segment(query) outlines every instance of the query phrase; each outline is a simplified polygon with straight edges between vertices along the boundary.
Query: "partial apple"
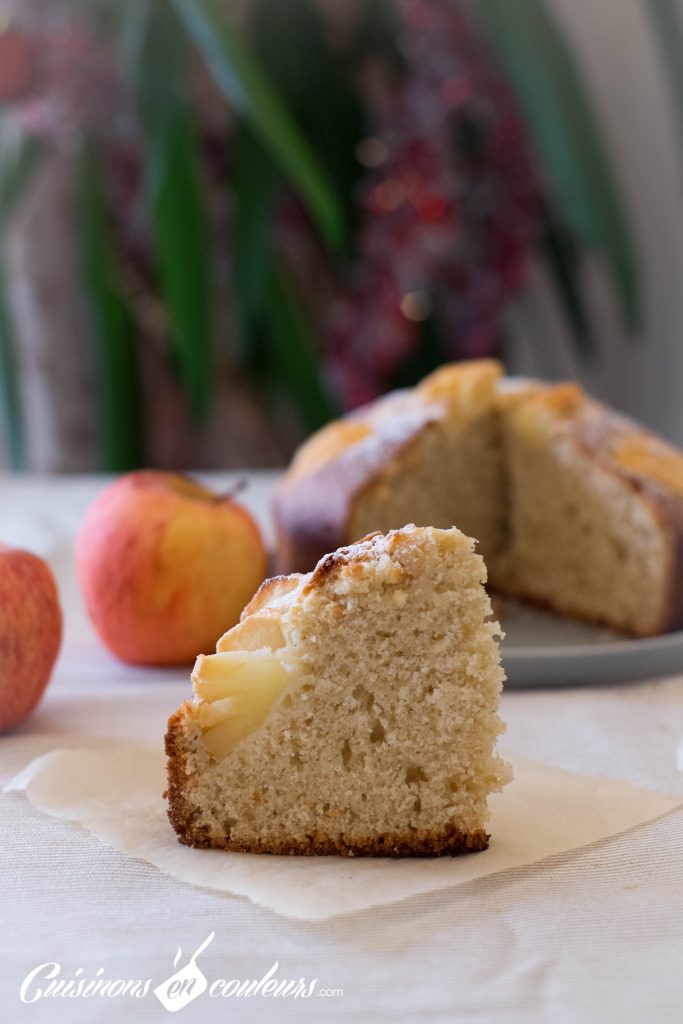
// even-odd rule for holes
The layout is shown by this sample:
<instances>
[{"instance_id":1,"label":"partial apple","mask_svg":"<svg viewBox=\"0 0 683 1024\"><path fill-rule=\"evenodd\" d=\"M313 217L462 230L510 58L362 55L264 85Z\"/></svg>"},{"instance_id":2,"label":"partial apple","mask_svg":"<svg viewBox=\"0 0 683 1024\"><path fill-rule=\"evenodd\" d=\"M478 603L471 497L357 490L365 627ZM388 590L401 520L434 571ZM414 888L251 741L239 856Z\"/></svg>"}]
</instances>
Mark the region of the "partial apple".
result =
<instances>
[{"instance_id":1,"label":"partial apple","mask_svg":"<svg viewBox=\"0 0 683 1024\"><path fill-rule=\"evenodd\" d=\"M45 561L32 553L0 544L0 732L10 729L25 720L38 704L48 683L60 648L62 636L62 617L57 588L53 574Z\"/></svg>"},{"instance_id":2,"label":"partial apple","mask_svg":"<svg viewBox=\"0 0 683 1024\"><path fill-rule=\"evenodd\" d=\"M90 506L77 539L76 556L78 576L90 617L103 643L121 660L138 665L177 665L192 662L197 654L214 651L217 638L238 621L240 612L265 577L267 558L260 532L251 515L231 497L217 494L185 476L158 471L140 471L123 476L105 489Z\"/></svg>"}]
</instances>

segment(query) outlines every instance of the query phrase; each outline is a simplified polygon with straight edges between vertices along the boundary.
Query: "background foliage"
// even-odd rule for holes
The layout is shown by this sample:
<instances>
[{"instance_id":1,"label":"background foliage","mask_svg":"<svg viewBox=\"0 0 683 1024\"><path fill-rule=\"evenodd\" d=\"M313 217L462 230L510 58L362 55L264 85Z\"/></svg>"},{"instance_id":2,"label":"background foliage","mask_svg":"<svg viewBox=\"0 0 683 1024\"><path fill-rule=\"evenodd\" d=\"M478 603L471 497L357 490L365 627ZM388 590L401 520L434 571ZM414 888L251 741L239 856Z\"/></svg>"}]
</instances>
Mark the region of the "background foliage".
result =
<instances>
[{"instance_id":1,"label":"background foliage","mask_svg":"<svg viewBox=\"0 0 683 1024\"><path fill-rule=\"evenodd\" d=\"M62 0L64 31L41 27L33 5L0 36L0 97L3 101L0 143L0 231L51 147L67 145L77 153L77 229L96 357L104 469L128 469L146 459L138 364L143 327L135 299L141 286L155 296L163 315L168 358L184 388L189 416L199 423L211 415L217 347L225 343L224 316L236 321L238 346L231 354L267 397L288 401L306 431L319 425L341 408L396 383L408 383L445 358L473 354L462 311L486 321L476 354L495 350L504 330L503 307L524 285L521 256L543 258L579 350L590 353L593 327L582 284L582 261L587 250L601 253L626 328L634 331L640 316L638 270L631 234L600 131L570 48L543 1L378 0L354 5L304 0L259 0L238 4L208 0ZM419 164L433 141L434 82L409 39L445 28L442 61L451 63L468 97L457 101L460 121L440 119L444 131L457 126L457 165L471 187L458 210L445 205L436 236L432 207L409 220L372 207L372 189L385 186L366 142L385 144L377 126L400 139L401 118L424 118L424 138L412 137L396 150L396 166L432 183L439 176ZM23 433L11 316L0 272L0 404L14 466L23 464ZM492 221L505 221L507 196L524 196L524 209L509 217L514 242L493 268L495 299L477 298L476 288L489 257L475 252ZM490 166L492 151L477 147L481 125L516 124L517 103L527 132L509 143L530 180L510 184L511 166ZM670 0L651 0L653 29L668 48L671 86L683 105ZM406 288L408 314L397 307L413 255L435 243L459 253L431 279L423 269ZM217 225L229 235L229 278L218 284L231 302L217 309L212 241ZM471 206L477 176L500 188L501 205L488 220ZM49 94L64 97L61 108L36 116ZM382 273L391 264L394 292L384 294ZM457 308L451 301L466 270L469 275ZM228 214L214 216L223 196ZM381 342L395 336L394 350Z\"/></svg>"}]
</instances>

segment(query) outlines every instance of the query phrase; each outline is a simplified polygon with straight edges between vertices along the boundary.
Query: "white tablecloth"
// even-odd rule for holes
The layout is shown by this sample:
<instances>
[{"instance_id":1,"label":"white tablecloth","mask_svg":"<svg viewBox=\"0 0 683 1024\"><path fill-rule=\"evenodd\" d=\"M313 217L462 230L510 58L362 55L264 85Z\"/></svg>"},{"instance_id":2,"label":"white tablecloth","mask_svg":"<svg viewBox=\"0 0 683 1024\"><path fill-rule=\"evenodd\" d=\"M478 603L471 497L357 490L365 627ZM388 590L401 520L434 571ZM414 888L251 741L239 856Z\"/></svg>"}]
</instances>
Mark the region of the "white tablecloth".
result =
<instances>
[{"instance_id":1,"label":"white tablecloth","mask_svg":"<svg viewBox=\"0 0 683 1024\"><path fill-rule=\"evenodd\" d=\"M182 1021L252 1021L501 1022L680 1023L683 1019L683 811L596 846L437 894L325 923L292 923L246 901L195 889L103 847L81 828L42 815L17 794L1 794L0 1022L165 1021L169 1015L156 998L46 998L25 1006L18 1000L21 981L39 963L59 962L62 977L99 977L161 981L171 975L178 946L185 959L214 930L215 938L200 959L207 977L257 979L278 962L277 977L318 979L317 987L344 992L307 999L198 999L179 1013ZM144 671L118 665L98 644L83 613L72 570L72 539L85 507L104 482L100 479L5 479L0 479L0 540L28 547L48 558L58 576L66 619L66 638L57 671L39 711L17 731L0 739L0 784L8 780L34 756L59 746L92 744L98 737L153 742L164 730L167 715L189 691L187 671ZM509 748L566 768L628 779L671 792L683 792L683 776L676 771L675 751L683 730L683 678L632 685L564 690L508 692L502 699ZM267 530L269 475L253 475L245 498Z\"/></svg>"}]
</instances>

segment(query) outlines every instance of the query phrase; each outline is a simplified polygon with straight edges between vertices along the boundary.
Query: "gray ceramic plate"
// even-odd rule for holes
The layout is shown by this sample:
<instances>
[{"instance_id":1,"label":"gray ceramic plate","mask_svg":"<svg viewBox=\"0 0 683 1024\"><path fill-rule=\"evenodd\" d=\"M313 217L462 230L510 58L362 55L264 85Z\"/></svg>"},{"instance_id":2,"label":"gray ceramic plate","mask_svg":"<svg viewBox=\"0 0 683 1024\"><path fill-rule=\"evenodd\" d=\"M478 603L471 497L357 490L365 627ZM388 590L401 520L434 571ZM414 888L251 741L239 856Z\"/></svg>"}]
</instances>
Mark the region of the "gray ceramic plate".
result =
<instances>
[{"instance_id":1,"label":"gray ceramic plate","mask_svg":"<svg viewBox=\"0 0 683 1024\"><path fill-rule=\"evenodd\" d=\"M506 635L502 645L503 661L507 676L506 687L578 685L595 685L633 681L683 672L683 631L647 639L626 639L610 631L572 622L506 602L498 612Z\"/></svg>"}]
</instances>

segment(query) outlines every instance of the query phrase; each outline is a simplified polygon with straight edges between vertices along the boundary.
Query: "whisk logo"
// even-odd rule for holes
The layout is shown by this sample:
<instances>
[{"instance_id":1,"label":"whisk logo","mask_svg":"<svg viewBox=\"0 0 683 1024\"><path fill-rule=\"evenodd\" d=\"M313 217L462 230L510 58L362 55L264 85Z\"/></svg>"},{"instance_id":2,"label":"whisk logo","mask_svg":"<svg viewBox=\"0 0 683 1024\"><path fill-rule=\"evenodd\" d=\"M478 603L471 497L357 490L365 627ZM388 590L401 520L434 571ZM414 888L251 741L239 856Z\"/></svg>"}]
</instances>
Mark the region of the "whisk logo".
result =
<instances>
[{"instance_id":1,"label":"whisk logo","mask_svg":"<svg viewBox=\"0 0 683 1024\"><path fill-rule=\"evenodd\" d=\"M78 967L70 973L57 962L42 963L30 971L20 984L19 997L23 1003L35 1003L46 998L114 998L143 999L152 993L165 1009L172 1013L178 1012L200 997L215 999L236 998L307 999L313 996L324 998L338 998L344 994L342 989L318 987L317 979L279 977L279 962L275 961L265 973L256 978L218 977L209 980L197 961L213 941L215 932L211 931L183 964L183 949L178 948L173 961L173 973L154 987L154 981L151 977L130 979L108 977L104 967L99 967L94 975L88 976L83 967Z\"/></svg>"},{"instance_id":2,"label":"whisk logo","mask_svg":"<svg viewBox=\"0 0 683 1024\"><path fill-rule=\"evenodd\" d=\"M197 958L211 944L215 933L212 931L191 956L189 962L154 989L153 993L164 1007L171 1012L177 1012L204 993L208 987L208 981L196 962ZM172 966L177 968L182 956L182 951L179 946Z\"/></svg>"},{"instance_id":3,"label":"whisk logo","mask_svg":"<svg viewBox=\"0 0 683 1024\"><path fill-rule=\"evenodd\" d=\"M284 979L276 977L280 964L276 961L264 975L257 979L218 978L209 983L196 961L213 940L215 932L211 932L197 948L186 965L177 968L183 954L179 947L174 960L175 973L155 988L153 993L165 1008L171 1012L179 1011L207 991L210 998L248 998L256 996L275 998L308 998L315 994L328 997L343 995L342 990L317 989L317 979L308 982L305 978L293 979Z\"/></svg>"}]
</instances>

